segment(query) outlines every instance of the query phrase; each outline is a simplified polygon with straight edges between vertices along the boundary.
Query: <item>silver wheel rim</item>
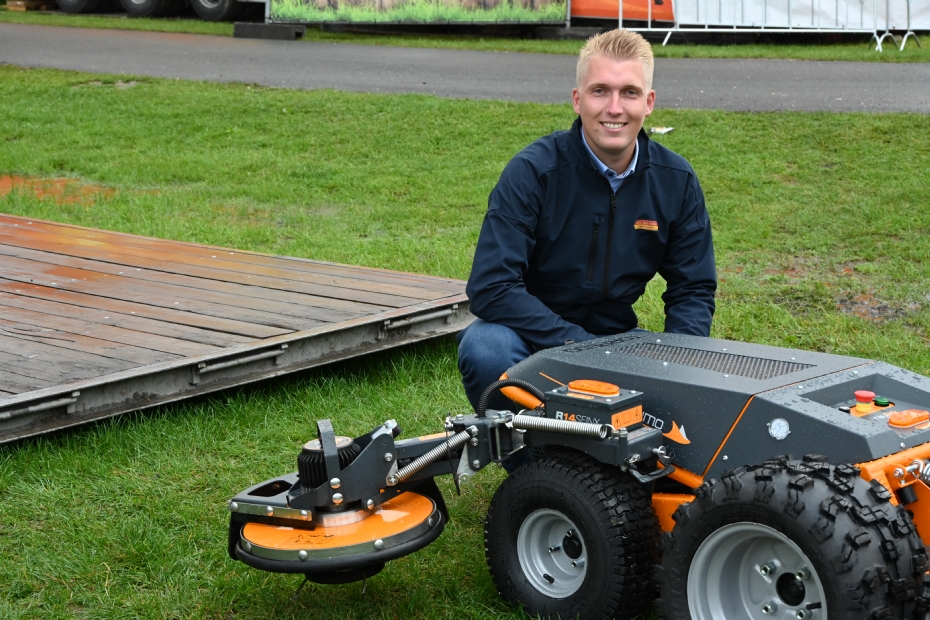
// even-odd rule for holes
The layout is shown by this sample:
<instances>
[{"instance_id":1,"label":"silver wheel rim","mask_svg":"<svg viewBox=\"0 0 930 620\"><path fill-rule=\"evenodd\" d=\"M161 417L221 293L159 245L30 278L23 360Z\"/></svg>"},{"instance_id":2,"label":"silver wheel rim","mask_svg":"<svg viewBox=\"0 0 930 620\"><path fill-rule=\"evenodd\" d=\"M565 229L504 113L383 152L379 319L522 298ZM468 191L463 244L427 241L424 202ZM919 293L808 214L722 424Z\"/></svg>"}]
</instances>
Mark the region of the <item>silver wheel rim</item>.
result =
<instances>
[{"instance_id":1,"label":"silver wheel rim","mask_svg":"<svg viewBox=\"0 0 930 620\"><path fill-rule=\"evenodd\" d=\"M722 527L711 534L699 547L694 557L688 574L687 589L688 605L694 620L802 620L825 619L827 615L823 585L807 557L795 543L779 531L761 524L742 522Z\"/></svg>"},{"instance_id":2,"label":"silver wheel rim","mask_svg":"<svg viewBox=\"0 0 930 620\"><path fill-rule=\"evenodd\" d=\"M517 538L517 552L520 565L529 582L539 591L546 596L559 599L568 597L578 591L584 580L587 569L587 549L575 524L562 513L551 509L542 509L533 512L522 522Z\"/></svg>"}]
</instances>

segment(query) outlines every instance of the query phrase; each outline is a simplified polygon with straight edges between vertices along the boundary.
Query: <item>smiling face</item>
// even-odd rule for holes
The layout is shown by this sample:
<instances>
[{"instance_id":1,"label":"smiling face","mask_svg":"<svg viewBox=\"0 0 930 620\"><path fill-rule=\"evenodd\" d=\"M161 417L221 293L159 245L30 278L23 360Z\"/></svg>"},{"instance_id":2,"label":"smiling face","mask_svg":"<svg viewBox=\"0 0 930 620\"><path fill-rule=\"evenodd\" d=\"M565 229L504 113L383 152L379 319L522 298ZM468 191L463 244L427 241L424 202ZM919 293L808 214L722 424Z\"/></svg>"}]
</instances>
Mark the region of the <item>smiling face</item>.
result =
<instances>
[{"instance_id":1,"label":"smiling face","mask_svg":"<svg viewBox=\"0 0 930 620\"><path fill-rule=\"evenodd\" d=\"M655 92L647 89L643 62L639 59L618 61L600 56L594 56L589 59L586 74L572 94L574 111L580 116L587 145L601 161L616 172L622 172L628 167L633 155L636 138L646 117L652 113L655 99Z\"/></svg>"}]
</instances>

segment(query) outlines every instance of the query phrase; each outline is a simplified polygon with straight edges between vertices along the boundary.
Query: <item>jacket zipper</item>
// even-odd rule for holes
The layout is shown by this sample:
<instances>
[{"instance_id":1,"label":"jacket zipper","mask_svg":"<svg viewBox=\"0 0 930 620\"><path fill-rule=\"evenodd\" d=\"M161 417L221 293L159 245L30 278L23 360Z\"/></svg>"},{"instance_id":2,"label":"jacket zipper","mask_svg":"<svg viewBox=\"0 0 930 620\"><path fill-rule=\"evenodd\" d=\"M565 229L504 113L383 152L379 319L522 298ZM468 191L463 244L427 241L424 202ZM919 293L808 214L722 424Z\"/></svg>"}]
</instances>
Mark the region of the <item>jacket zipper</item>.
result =
<instances>
[{"instance_id":1,"label":"jacket zipper","mask_svg":"<svg viewBox=\"0 0 930 620\"><path fill-rule=\"evenodd\" d=\"M605 263L602 288L602 295L604 300L608 299L609 286L610 280L610 270L612 250L612 241L617 204L616 199L617 195L615 191L611 196L610 210L608 220L608 227L606 240L605 257Z\"/></svg>"},{"instance_id":2,"label":"jacket zipper","mask_svg":"<svg viewBox=\"0 0 930 620\"><path fill-rule=\"evenodd\" d=\"M600 227L599 222L594 222L589 257L587 279L588 283L593 281L594 266L596 258L596 253Z\"/></svg>"}]
</instances>

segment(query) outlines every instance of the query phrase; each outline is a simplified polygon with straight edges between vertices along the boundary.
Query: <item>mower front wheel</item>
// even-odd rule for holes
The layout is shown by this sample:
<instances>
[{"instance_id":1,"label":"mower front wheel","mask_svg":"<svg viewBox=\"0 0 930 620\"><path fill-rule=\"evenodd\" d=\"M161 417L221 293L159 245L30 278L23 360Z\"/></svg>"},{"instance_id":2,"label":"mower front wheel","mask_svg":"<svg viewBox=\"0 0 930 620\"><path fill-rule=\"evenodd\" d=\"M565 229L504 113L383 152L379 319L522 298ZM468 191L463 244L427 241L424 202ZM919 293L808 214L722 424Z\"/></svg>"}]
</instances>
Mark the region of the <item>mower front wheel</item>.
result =
<instances>
[{"instance_id":1,"label":"mower front wheel","mask_svg":"<svg viewBox=\"0 0 930 620\"><path fill-rule=\"evenodd\" d=\"M656 605L660 617L669 620L868 620L913 618L922 606L923 576L928 567L926 551L905 509L890 503L891 494L880 484L863 480L854 466L829 464L820 457L805 457L804 461L775 459L756 466L739 468L701 486L694 501L679 508L674 515L676 526L665 538L665 552L657 574L662 594Z\"/></svg>"},{"instance_id":2,"label":"mower front wheel","mask_svg":"<svg viewBox=\"0 0 930 620\"><path fill-rule=\"evenodd\" d=\"M490 504L485 527L486 555L492 577L501 595L509 602L524 609L530 616L544 618L633 618L647 611L655 595L652 577L657 549L657 523L647 491L631 477L580 454L561 453L524 464L504 481Z\"/></svg>"}]
</instances>

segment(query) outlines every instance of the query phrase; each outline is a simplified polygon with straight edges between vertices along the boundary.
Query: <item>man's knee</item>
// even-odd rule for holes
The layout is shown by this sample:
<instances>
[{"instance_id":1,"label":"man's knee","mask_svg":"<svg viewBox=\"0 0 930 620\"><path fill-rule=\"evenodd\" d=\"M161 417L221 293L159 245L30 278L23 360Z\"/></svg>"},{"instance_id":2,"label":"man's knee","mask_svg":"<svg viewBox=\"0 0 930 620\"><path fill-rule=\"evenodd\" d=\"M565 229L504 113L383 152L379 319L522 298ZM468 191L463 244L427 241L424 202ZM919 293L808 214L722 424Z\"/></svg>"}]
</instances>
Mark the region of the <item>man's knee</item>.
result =
<instances>
[{"instance_id":1,"label":"man's knee","mask_svg":"<svg viewBox=\"0 0 930 620\"><path fill-rule=\"evenodd\" d=\"M529 347L516 332L507 327L501 325L490 323L478 319L459 334L459 362L480 367L504 365L502 371L528 356L531 352Z\"/></svg>"}]
</instances>

